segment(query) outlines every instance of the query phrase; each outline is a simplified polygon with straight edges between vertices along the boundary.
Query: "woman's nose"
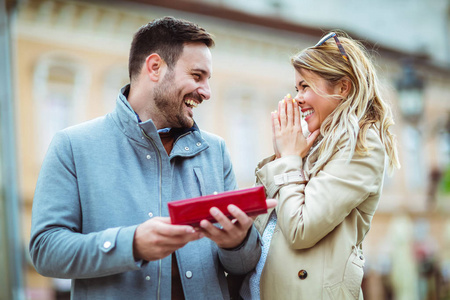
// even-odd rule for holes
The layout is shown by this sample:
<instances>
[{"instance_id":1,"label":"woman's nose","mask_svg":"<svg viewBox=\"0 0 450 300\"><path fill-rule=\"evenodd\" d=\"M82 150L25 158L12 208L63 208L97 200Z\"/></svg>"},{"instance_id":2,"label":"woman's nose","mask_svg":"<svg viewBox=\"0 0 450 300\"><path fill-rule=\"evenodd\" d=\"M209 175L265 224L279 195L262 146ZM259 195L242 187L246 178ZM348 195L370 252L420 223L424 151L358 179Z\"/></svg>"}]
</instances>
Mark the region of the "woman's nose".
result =
<instances>
[{"instance_id":1,"label":"woman's nose","mask_svg":"<svg viewBox=\"0 0 450 300\"><path fill-rule=\"evenodd\" d=\"M295 101L299 104L303 104L304 102L303 96L302 98L300 95L301 94L297 94L294 98Z\"/></svg>"}]
</instances>

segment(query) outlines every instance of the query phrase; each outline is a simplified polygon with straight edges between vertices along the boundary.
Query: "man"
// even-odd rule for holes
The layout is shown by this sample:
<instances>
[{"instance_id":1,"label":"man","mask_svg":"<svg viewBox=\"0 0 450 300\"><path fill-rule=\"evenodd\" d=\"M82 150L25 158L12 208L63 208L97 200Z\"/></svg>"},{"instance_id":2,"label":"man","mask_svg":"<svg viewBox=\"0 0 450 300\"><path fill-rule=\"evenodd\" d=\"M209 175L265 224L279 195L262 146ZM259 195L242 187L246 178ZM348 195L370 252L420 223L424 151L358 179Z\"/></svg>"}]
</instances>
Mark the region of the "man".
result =
<instances>
[{"instance_id":1,"label":"man","mask_svg":"<svg viewBox=\"0 0 450 300\"><path fill-rule=\"evenodd\" d=\"M220 225L216 226L203 219L199 228L171 224L167 208L167 202L236 189L236 183L230 159L223 140L215 135L199 130L193 119L193 109L210 98L211 54L209 49L214 43L209 32L187 21L166 17L142 26L135 35L131 47L129 61L130 85L125 86L119 94L115 111L103 117L63 130L55 135L42 166L34 196L30 253L37 271L46 276L72 279L72 299L229 299L229 294L224 271L233 274L243 274L254 268L260 256L259 238L250 218L233 204L228 208L236 221L231 221L215 207L210 212Z\"/></svg>"}]
</instances>

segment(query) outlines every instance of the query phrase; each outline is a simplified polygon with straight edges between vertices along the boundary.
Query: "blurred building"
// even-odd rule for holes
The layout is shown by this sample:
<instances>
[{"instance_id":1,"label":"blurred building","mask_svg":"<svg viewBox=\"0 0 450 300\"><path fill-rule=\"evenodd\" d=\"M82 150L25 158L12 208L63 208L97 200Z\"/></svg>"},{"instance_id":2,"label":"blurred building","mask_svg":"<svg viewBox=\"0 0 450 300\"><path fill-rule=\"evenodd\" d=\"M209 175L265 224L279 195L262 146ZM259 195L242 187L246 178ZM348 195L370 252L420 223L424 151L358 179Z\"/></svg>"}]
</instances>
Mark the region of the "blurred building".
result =
<instances>
[{"instance_id":1,"label":"blurred building","mask_svg":"<svg viewBox=\"0 0 450 300\"><path fill-rule=\"evenodd\" d=\"M449 1L411 1L404 15L392 15L404 8L403 1L378 1L397 9L393 12L379 5L366 15L347 10L332 1L314 1L314 5L306 1L270 0L265 1L203 0L172 0L107 1L29 0L20 2L13 21L13 76L16 110L20 188L19 192L22 206L22 244L27 257L32 200L39 169L48 146L55 132L65 127L103 115L113 110L118 90L128 82L127 59L132 36L139 27L153 19L167 15L184 18L199 24L215 35L216 47L212 49L213 60L212 97L196 109L195 118L200 127L224 137L230 150L240 188L253 185L255 164L262 158L272 153L270 113L285 94L294 93L293 70L288 60L298 49L314 45L327 30L340 27L355 38L361 39L373 52L387 99L391 102L397 123L393 130L398 138L402 168L391 177L386 177L384 193L364 246L367 257L366 275L363 285L366 299L400 299L406 289L413 289L417 299L449 299L436 297L446 294L450 298L450 82ZM28 299L52 299L64 295L68 282L38 276L28 259L26 265L25 289ZM360 1L345 1L347 9L351 3L363 12ZM416 11L421 11L422 20L413 18ZM411 30L408 26L414 22L421 24Z\"/></svg>"}]
</instances>

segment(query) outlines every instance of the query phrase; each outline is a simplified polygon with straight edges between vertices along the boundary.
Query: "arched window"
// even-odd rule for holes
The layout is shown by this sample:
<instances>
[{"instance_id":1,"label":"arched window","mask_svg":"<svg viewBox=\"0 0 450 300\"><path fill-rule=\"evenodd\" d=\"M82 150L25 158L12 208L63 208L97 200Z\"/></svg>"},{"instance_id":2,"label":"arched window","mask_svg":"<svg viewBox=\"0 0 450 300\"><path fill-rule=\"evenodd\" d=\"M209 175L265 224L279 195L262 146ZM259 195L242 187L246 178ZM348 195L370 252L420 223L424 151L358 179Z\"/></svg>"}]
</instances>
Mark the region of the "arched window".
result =
<instances>
[{"instance_id":1,"label":"arched window","mask_svg":"<svg viewBox=\"0 0 450 300\"><path fill-rule=\"evenodd\" d=\"M87 70L75 59L66 55L52 54L42 57L37 63L34 74L34 97L35 143L37 145L38 163L41 162L54 135L57 131L85 120L86 118L87 91L89 79Z\"/></svg>"}]
</instances>

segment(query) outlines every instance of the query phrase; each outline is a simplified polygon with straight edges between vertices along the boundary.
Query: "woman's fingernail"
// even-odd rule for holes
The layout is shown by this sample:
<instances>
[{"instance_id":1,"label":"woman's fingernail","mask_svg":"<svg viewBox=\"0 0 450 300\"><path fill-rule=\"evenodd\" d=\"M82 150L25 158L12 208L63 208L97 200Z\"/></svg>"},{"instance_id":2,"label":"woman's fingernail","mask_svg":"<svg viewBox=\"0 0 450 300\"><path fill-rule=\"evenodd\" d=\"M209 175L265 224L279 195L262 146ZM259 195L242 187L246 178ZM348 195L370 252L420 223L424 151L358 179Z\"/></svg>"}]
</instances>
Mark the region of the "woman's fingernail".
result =
<instances>
[{"instance_id":1,"label":"woman's fingernail","mask_svg":"<svg viewBox=\"0 0 450 300\"><path fill-rule=\"evenodd\" d=\"M291 94L289 92L287 95L288 98L291 98Z\"/></svg>"}]
</instances>

